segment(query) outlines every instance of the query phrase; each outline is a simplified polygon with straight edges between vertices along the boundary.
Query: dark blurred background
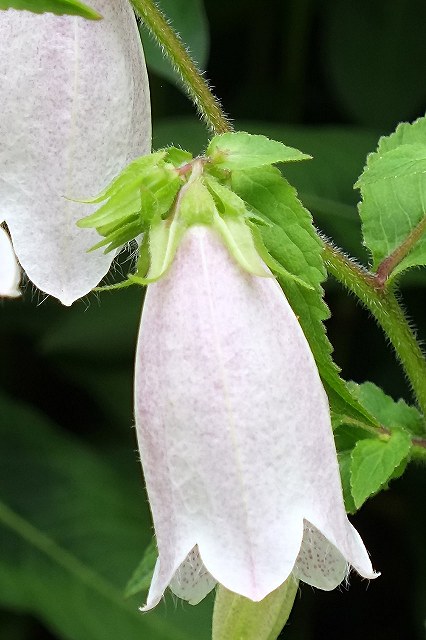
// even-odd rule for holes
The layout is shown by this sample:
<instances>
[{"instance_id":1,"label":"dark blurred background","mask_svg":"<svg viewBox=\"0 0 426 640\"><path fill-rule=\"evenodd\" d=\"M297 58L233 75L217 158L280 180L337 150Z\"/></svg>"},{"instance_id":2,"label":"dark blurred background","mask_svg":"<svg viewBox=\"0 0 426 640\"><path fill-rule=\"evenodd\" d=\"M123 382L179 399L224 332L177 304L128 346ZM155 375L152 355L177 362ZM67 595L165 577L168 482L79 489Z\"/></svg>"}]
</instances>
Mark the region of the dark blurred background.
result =
<instances>
[{"instance_id":1,"label":"dark blurred background","mask_svg":"<svg viewBox=\"0 0 426 640\"><path fill-rule=\"evenodd\" d=\"M137 622L106 632L103 608L83 590L70 577L78 574L78 562L88 566L121 593L151 536L149 513L141 479L132 424L132 367L143 291L137 288L89 297L67 308L36 293L28 283L22 300L0 302L0 427L2 434L0 461L0 491L5 504L78 560L73 572L63 575L51 555L43 556L43 537L39 539L18 523L0 526L0 640L37 640L55 638L114 638L118 640L169 638L207 639L212 599L196 608L167 601L152 617L152 626L137 631ZM410 121L424 114L426 93L426 4L419 0L271 0L261 3L250 0L161 0L161 4L197 58L237 128L264 133L314 156L314 160L284 170L321 230L367 265L356 206L358 194L352 187L380 136L390 133L400 120ZM368 584L353 574L348 587L327 594L303 585L283 637L289 640L355 639L392 640L425 638L426 568L425 470L413 465L386 491L369 501L353 519L382 577ZM356 301L331 280L326 284L326 297L333 314L326 327L345 379L373 381L395 398L412 402L410 391L381 332ZM172 143L199 153L208 137L193 108L142 27L150 73L155 147ZM414 270L401 281L401 297L421 339L426 337L425 274ZM80 636L73 616L93 615L93 634ZM170 625L163 631L162 615Z\"/></svg>"}]
</instances>

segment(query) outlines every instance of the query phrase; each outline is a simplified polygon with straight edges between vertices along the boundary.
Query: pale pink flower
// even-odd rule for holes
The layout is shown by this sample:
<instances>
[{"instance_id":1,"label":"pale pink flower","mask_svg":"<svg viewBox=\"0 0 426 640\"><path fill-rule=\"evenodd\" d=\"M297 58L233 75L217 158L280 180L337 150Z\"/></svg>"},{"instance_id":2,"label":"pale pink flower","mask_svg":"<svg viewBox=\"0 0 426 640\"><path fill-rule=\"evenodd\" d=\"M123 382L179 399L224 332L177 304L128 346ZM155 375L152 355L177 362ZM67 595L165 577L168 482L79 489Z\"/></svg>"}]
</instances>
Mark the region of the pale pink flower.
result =
<instances>
[{"instance_id":1,"label":"pale pink flower","mask_svg":"<svg viewBox=\"0 0 426 640\"><path fill-rule=\"evenodd\" d=\"M193 226L186 232L167 276L148 287L143 310L137 351L135 388L137 434L156 535L159 555L145 610L157 605L168 585L177 595L197 604L217 583L257 602L281 585L291 575L323 590L334 589L347 575L349 565L366 578L376 577L361 538L349 522L345 512L327 399L311 352L298 321L275 278L250 275L238 266L215 231L205 226Z\"/></svg>"},{"instance_id":2,"label":"pale pink flower","mask_svg":"<svg viewBox=\"0 0 426 640\"><path fill-rule=\"evenodd\" d=\"M0 212L7 222L20 263L31 281L43 291L58 298L67 305L90 291L108 271L113 255L86 251L98 241L97 231L77 228L76 221L93 210L90 206L71 201L99 192L134 158L150 151L151 132L148 82L143 54L135 18L128 0L92 0L90 5L103 16L103 20L91 21L76 16L37 15L24 11L0 11Z\"/></svg>"}]
</instances>

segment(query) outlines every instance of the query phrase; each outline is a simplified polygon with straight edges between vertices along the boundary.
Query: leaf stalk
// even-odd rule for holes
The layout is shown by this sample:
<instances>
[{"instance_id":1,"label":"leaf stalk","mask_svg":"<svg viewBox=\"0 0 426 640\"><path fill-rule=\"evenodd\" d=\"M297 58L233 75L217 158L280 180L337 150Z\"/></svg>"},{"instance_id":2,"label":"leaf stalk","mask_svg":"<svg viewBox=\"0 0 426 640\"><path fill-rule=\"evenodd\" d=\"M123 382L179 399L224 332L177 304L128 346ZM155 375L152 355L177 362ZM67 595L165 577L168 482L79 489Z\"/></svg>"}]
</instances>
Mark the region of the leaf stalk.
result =
<instances>
[{"instance_id":1,"label":"leaf stalk","mask_svg":"<svg viewBox=\"0 0 426 640\"><path fill-rule=\"evenodd\" d=\"M426 215L424 215L422 219L401 244L388 256L379 264L375 276L379 285L384 287L387 281L396 267L410 252L426 230Z\"/></svg>"}]
</instances>

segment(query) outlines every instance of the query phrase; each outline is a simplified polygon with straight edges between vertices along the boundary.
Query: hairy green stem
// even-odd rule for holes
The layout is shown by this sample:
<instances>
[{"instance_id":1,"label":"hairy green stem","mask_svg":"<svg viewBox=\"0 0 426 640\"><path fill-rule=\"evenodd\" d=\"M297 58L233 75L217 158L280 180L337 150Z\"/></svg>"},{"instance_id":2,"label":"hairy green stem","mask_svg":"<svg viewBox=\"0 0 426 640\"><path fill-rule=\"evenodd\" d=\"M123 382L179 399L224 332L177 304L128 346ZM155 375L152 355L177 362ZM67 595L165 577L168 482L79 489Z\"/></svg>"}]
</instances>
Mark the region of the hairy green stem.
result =
<instances>
[{"instance_id":1,"label":"hairy green stem","mask_svg":"<svg viewBox=\"0 0 426 640\"><path fill-rule=\"evenodd\" d=\"M426 416L426 362L419 344L393 292L383 288L374 275L350 259L330 243L324 240L324 256L326 267L331 274L357 297L372 314L385 333L393 347L410 383L420 409Z\"/></svg>"},{"instance_id":2,"label":"hairy green stem","mask_svg":"<svg viewBox=\"0 0 426 640\"><path fill-rule=\"evenodd\" d=\"M422 463L426 462L426 438L416 438L418 437L412 439L412 444L413 446L411 452L411 459Z\"/></svg>"},{"instance_id":3,"label":"hairy green stem","mask_svg":"<svg viewBox=\"0 0 426 640\"><path fill-rule=\"evenodd\" d=\"M215 134L220 134L231 130L232 128L217 99L213 94L207 82L186 49L183 43L153 0L131 0L133 7L164 52L179 75L190 97L196 106L211 131Z\"/></svg>"}]
</instances>

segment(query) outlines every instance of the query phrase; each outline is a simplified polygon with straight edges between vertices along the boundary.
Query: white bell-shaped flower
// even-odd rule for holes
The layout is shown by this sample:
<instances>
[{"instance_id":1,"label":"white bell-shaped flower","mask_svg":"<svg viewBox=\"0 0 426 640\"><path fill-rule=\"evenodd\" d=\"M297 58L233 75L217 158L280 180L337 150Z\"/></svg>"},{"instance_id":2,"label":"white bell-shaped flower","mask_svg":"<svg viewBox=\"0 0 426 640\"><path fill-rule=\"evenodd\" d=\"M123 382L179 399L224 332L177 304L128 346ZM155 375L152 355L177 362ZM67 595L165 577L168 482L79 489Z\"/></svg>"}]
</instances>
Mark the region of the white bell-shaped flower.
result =
<instances>
[{"instance_id":1,"label":"white bell-shaped flower","mask_svg":"<svg viewBox=\"0 0 426 640\"><path fill-rule=\"evenodd\" d=\"M150 151L151 135L149 92L144 58L135 18L128 0L92 0L91 5L104 17L100 21L90 21L76 16L37 15L24 11L0 11L0 212L7 222L19 261L29 278L37 287L68 305L91 290L108 271L113 255L86 251L99 240L95 230L79 229L75 222L94 209L71 200L87 198L101 191L129 161Z\"/></svg>"},{"instance_id":2,"label":"white bell-shaped flower","mask_svg":"<svg viewBox=\"0 0 426 640\"><path fill-rule=\"evenodd\" d=\"M324 590L334 589L347 575L349 565L366 578L376 577L361 538L346 517L327 400L312 353L296 317L275 278L253 276L240 268L214 230L206 226L195 226L186 231L167 276L148 287L143 309L136 361L135 395L137 435L156 535L159 555L145 610L157 605L168 585L179 596L195 604L218 582L232 591L258 602L279 586L291 575Z\"/></svg>"}]
</instances>

